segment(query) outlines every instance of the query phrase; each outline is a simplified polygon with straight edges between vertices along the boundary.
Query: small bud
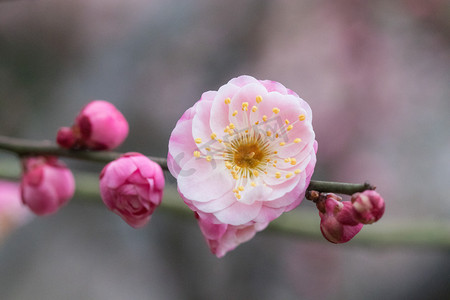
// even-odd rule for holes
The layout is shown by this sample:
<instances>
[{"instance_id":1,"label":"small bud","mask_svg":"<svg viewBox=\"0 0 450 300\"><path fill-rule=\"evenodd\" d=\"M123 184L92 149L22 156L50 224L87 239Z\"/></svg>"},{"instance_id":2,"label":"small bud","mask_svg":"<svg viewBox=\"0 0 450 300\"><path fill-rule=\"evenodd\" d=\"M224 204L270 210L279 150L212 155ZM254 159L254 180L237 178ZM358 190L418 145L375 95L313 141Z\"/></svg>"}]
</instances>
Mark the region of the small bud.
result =
<instances>
[{"instance_id":1,"label":"small bud","mask_svg":"<svg viewBox=\"0 0 450 300\"><path fill-rule=\"evenodd\" d=\"M64 148L69 149L73 148L76 142L76 139L73 133L71 128L67 127L62 127L58 130L57 134L57 138L56 140L59 145Z\"/></svg>"},{"instance_id":2,"label":"small bud","mask_svg":"<svg viewBox=\"0 0 450 300\"><path fill-rule=\"evenodd\" d=\"M352 195L351 201L353 205L352 213L355 219L359 222L366 224L371 224L379 220L383 216L385 209L385 203L383 199L380 194L373 190L367 190L361 193L356 193Z\"/></svg>"},{"instance_id":3,"label":"small bud","mask_svg":"<svg viewBox=\"0 0 450 300\"><path fill-rule=\"evenodd\" d=\"M23 163L24 167L24 171L21 182L21 188L22 202L26 205L37 215L48 215L56 212L59 208L67 203L73 196L75 188L75 180L70 170L62 163L58 161L56 157L42 157L32 157L24 159Z\"/></svg>"},{"instance_id":4,"label":"small bud","mask_svg":"<svg viewBox=\"0 0 450 300\"><path fill-rule=\"evenodd\" d=\"M135 228L143 227L149 220L156 207L160 205L162 199L164 184L164 177L163 172L160 166L143 155L138 153L126 153L116 160L106 165L100 175L100 191L102 199L106 206L120 217L131 226Z\"/></svg>"},{"instance_id":5,"label":"small bud","mask_svg":"<svg viewBox=\"0 0 450 300\"><path fill-rule=\"evenodd\" d=\"M324 205L322 206L325 212L318 211L321 219L320 228L323 235L327 240L333 243L345 243L352 239L361 229L363 225L353 219L352 214L352 205L349 201L341 202L336 198L334 194L327 194L327 197L324 201Z\"/></svg>"},{"instance_id":6,"label":"small bud","mask_svg":"<svg viewBox=\"0 0 450 300\"><path fill-rule=\"evenodd\" d=\"M102 150L110 150L115 148L122 144L128 134L129 128L128 123L120 111L112 104L106 101L100 100L95 100L86 105L81 111L75 119L75 123L70 129L65 127L61 128L58 132L57 138L57 142L61 147L71 149L77 148L79 149Z\"/></svg>"}]
</instances>

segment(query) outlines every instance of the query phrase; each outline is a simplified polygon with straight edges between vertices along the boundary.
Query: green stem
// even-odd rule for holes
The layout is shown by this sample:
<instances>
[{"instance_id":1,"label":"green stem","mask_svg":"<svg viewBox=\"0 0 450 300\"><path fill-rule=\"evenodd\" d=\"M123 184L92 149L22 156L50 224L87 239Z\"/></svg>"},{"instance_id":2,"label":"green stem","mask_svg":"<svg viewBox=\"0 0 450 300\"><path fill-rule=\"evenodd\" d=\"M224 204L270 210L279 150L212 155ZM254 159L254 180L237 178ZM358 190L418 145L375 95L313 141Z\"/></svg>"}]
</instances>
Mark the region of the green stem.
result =
<instances>
[{"instance_id":1,"label":"green stem","mask_svg":"<svg viewBox=\"0 0 450 300\"><path fill-rule=\"evenodd\" d=\"M120 157L123 153L107 151L70 150L66 149L60 147L54 143L49 141L33 141L22 139L0 136L0 149L16 153L20 156L50 155L70 158L103 163L108 163ZM157 157L149 157L150 159L161 165L163 169L167 170L167 163L166 159Z\"/></svg>"},{"instance_id":2,"label":"green stem","mask_svg":"<svg viewBox=\"0 0 450 300\"><path fill-rule=\"evenodd\" d=\"M47 141L31 141L22 139L0 136L0 149L16 153L21 156L50 155L90 161L102 163L107 163L120 157L123 153L107 151L70 150L61 148L53 142ZM321 192L330 192L349 195L369 189L375 189L368 183L361 184L321 181L311 181L308 190L313 190ZM149 158L159 164L164 170L168 170L166 158L152 157L149 156Z\"/></svg>"}]
</instances>

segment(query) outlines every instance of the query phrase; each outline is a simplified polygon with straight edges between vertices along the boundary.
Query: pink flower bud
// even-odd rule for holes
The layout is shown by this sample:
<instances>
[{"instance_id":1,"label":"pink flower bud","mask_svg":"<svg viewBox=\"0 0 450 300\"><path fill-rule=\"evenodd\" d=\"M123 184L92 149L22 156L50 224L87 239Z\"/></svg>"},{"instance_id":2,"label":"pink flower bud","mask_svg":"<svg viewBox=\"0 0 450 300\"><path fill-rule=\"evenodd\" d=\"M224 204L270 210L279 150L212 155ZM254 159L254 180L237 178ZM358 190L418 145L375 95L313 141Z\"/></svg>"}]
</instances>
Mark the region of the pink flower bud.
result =
<instances>
[{"instance_id":1,"label":"pink flower bud","mask_svg":"<svg viewBox=\"0 0 450 300\"><path fill-rule=\"evenodd\" d=\"M116 160L106 165L100 175L100 191L102 199L106 206L120 217L132 227L137 228L144 226L149 220L156 207L160 205L162 199L164 184L164 177L163 172L160 166L143 155L138 153L126 153Z\"/></svg>"},{"instance_id":2,"label":"pink flower bud","mask_svg":"<svg viewBox=\"0 0 450 300\"><path fill-rule=\"evenodd\" d=\"M352 239L361 229L363 225L353 219L352 214L352 204L349 202L341 202L334 197L333 194L328 194L324 204L320 209L323 210L318 212L321 219L320 228L323 235L327 240L333 243L345 243Z\"/></svg>"},{"instance_id":3,"label":"pink flower bud","mask_svg":"<svg viewBox=\"0 0 450 300\"><path fill-rule=\"evenodd\" d=\"M221 223L218 224L210 222L207 218L203 218L198 215L198 213L195 213L196 218L198 219L198 223L204 237L212 253L216 255L219 258L223 257L228 251L235 249L238 245L247 241L254 237L257 232L266 228L269 222L259 223L253 223L246 225L235 226Z\"/></svg>"},{"instance_id":4,"label":"pink flower bud","mask_svg":"<svg viewBox=\"0 0 450 300\"><path fill-rule=\"evenodd\" d=\"M72 133L72 128L66 127L62 127L58 130L57 135L57 143L62 147L68 149L74 148L76 141L77 143L76 138L73 132Z\"/></svg>"},{"instance_id":5,"label":"pink flower bud","mask_svg":"<svg viewBox=\"0 0 450 300\"><path fill-rule=\"evenodd\" d=\"M22 202L26 205L37 215L46 215L54 213L62 206L66 204L73 196L75 188L75 180L70 170L65 165L58 161L56 157L42 157L34 157L23 159L24 171L21 182L21 188Z\"/></svg>"},{"instance_id":6,"label":"pink flower bud","mask_svg":"<svg viewBox=\"0 0 450 300\"><path fill-rule=\"evenodd\" d=\"M385 209L385 203L383 199L380 194L373 190L367 190L361 193L356 193L352 195L351 201L353 205L353 209L352 212L355 219L360 222L364 224L371 224L379 220L383 216Z\"/></svg>"},{"instance_id":7,"label":"pink flower bud","mask_svg":"<svg viewBox=\"0 0 450 300\"><path fill-rule=\"evenodd\" d=\"M77 116L75 120L75 124L70 128L64 127L59 130L57 136L57 143L64 148L76 148L96 150L110 150L116 148L124 141L128 134L129 128L127 121L120 111L118 111L114 105L106 101L100 100L95 100L86 105Z\"/></svg>"},{"instance_id":8,"label":"pink flower bud","mask_svg":"<svg viewBox=\"0 0 450 300\"><path fill-rule=\"evenodd\" d=\"M18 227L27 223L31 219L32 215L30 211L27 207L23 205L20 195L20 188L19 184L14 182L0 181L0 241L6 236L13 230Z\"/></svg>"}]
</instances>

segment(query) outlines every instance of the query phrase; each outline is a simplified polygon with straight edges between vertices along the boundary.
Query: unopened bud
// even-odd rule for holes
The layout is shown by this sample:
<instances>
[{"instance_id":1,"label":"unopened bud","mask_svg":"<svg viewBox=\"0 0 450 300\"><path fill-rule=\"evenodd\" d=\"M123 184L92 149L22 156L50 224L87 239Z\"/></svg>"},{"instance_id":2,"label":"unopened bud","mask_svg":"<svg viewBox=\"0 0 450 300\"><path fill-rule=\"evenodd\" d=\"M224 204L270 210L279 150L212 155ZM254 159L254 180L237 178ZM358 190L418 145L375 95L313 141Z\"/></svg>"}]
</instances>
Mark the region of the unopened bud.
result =
<instances>
[{"instance_id":1,"label":"unopened bud","mask_svg":"<svg viewBox=\"0 0 450 300\"><path fill-rule=\"evenodd\" d=\"M100 100L95 100L86 105L77 116L75 120L75 124L70 128L63 127L58 131L57 142L61 147L65 148L74 149L74 148L95 150L110 150L116 148L124 141L128 134L129 128L128 123L120 111L112 104L106 101Z\"/></svg>"},{"instance_id":2,"label":"unopened bud","mask_svg":"<svg viewBox=\"0 0 450 300\"><path fill-rule=\"evenodd\" d=\"M22 202L26 205L37 215L48 215L56 212L59 208L67 203L73 196L75 188L75 180L70 170L65 165L58 161L56 157L30 157L23 160L24 167L24 171L21 182L21 188Z\"/></svg>"},{"instance_id":3,"label":"unopened bud","mask_svg":"<svg viewBox=\"0 0 450 300\"><path fill-rule=\"evenodd\" d=\"M349 201L343 202L339 201L333 194L328 194L323 206L324 212L319 210L319 215L321 219L320 228L323 235L327 240L333 243L344 243L350 240L360 231L363 226L364 225L354 220L352 216L352 205Z\"/></svg>"},{"instance_id":4,"label":"unopened bud","mask_svg":"<svg viewBox=\"0 0 450 300\"><path fill-rule=\"evenodd\" d=\"M71 128L67 127L62 127L58 130L57 134L57 138L56 140L59 145L64 148L69 149L73 148L76 142L76 139L73 133Z\"/></svg>"},{"instance_id":5,"label":"unopened bud","mask_svg":"<svg viewBox=\"0 0 450 300\"><path fill-rule=\"evenodd\" d=\"M160 204L162 199L164 184L164 177L163 172L160 166L142 154L136 153L128 153L105 166L100 175L100 191L102 199L106 206L118 215L132 227L137 228L141 227L148 223L153 212Z\"/></svg>"},{"instance_id":6,"label":"unopened bud","mask_svg":"<svg viewBox=\"0 0 450 300\"><path fill-rule=\"evenodd\" d=\"M380 195L380 194L373 190L367 190L361 193L357 193L353 194L351 199L352 205L352 212L355 219L359 222L366 224L371 224L379 220L383 216L385 209L385 204L384 200Z\"/></svg>"}]
</instances>

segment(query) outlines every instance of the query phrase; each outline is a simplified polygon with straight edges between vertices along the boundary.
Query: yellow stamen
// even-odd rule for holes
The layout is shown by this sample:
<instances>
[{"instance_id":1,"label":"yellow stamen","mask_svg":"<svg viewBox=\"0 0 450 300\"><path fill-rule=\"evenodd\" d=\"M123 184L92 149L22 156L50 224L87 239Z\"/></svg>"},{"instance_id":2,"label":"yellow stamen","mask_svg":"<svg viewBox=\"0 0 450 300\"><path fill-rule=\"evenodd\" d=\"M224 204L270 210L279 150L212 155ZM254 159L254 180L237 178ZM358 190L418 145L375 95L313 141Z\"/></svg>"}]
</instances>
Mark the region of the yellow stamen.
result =
<instances>
[{"instance_id":1,"label":"yellow stamen","mask_svg":"<svg viewBox=\"0 0 450 300\"><path fill-rule=\"evenodd\" d=\"M252 112L256 112L258 108L255 106L252 107Z\"/></svg>"},{"instance_id":2,"label":"yellow stamen","mask_svg":"<svg viewBox=\"0 0 450 300\"><path fill-rule=\"evenodd\" d=\"M285 122L286 126L287 125L290 123L288 119L286 119Z\"/></svg>"},{"instance_id":3,"label":"yellow stamen","mask_svg":"<svg viewBox=\"0 0 450 300\"><path fill-rule=\"evenodd\" d=\"M286 178L289 178L293 176L293 174L292 173L288 173L287 175L286 173Z\"/></svg>"},{"instance_id":4,"label":"yellow stamen","mask_svg":"<svg viewBox=\"0 0 450 300\"><path fill-rule=\"evenodd\" d=\"M286 158L283 160L287 163L291 161L291 159L290 158Z\"/></svg>"},{"instance_id":5,"label":"yellow stamen","mask_svg":"<svg viewBox=\"0 0 450 300\"><path fill-rule=\"evenodd\" d=\"M296 138L295 140L294 138L294 143L300 143L302 140L300 138Z\"/></svg>"},{"instance_id":6,"label":"yellow stamen","mask_svg":"<svg viewBox=\"0 0 450 300\"><path fill-rule=\"evenodd\" d=\"M296 159L295 158L291 158L291 162L290 160L291 165L296 165L297 163Z\"/></svg>"},{"instance_id":7,"label":"yellow stamen","mask_svg":"<svg viewBox=\"0 0 450 300\"><path fill-rule=\"evenodd\" d=\"M211 151L211 148L207 147L204 149L207 151Z\"/></svg>"},{"instance_id":8,"label":"yellow stamen","mask_svg":"<svg viewBox=\"0 0 450 300\"><path fill-rule=\"evenodd\" d=\"M237 194L236 193L236 198L239 199L241 199L241 195Z\"/></svg>"},{"instance_id":9,"label":"yellow stamen","mask_svg":"<svg viewBox=\"0 0 450 300\"><path fill-rule=\"evenodd\" d=\"M257 121L256 120L255 125L258 125L259 123L259 121Z\"/></svg>"},{"instance_id":10,"label":"yellow stamen","mask_svg":"<svg viewBox=\"0 0 450 300\"><path fill-rule=\"evenodd\" d=\"M238 113L238 112L236 109L232 114L232 116L236 116Z\"/></svg>"},{"instance_id":11,"label":"yellow stamen","mask_svg":"<svg viewBox=\"0 0 450 300\"><path fill-rule=\"evenodd\" d=\"M276 107L275 107L272 109L273 113L278 114L280 111L280 109Z\"/></svg>"},{"instance_id":12,"label":"yellow stamen","mask_svg":"<svg viewBox=\"0 0 450 300\"><path fill-rule=\"evenodd\" d=\"M299 115L299 121L304 121L306 118L304 114L300 114L302 115Z\"/></svg>"},{"instance_id":13,"label":"yellow stamen","mask_svg":"<svg viewBox=\"0 0 450 300\"><path fill-rule=\"evenodd\" d=\"M209 161L213 160L212 159L212 157L208 155L207 157L206 155L206 160Z\"/></svg>"},{"instance_id":14,"label":"yellow stamen","mask_svg":"<svg viewBox=\"0 0 450 300\"><path fill-rule=\"evenodd\" d=\"M265 115L263 115L262 119L265 123L267 121L268 117Z\"/></svg>"},{"instance_id":15,"label":"yellow stamen","mask_svg":"<svg viewBox=\"0 0 450 300\"><path fill-rule=\"evenodd\" d=\"M285 142L280 142L279 144L280 146L284 146L285 144Z\"/></svg>"},{"instance_id":16,"label":"yellow stamen","mask_svg":"<svg viewBox=\"0 0 450 300\"><path fill-rule=\"evenodd\" d=\"M231 169L232 168L232 164L229 162L225 162L225 164L226 168Z\"/></svg>"},{"instance_id":17,"label":"yellow stamen","mask_svg":"<svg viewBox=\"0 0 450 300\"><path fill-rule=\"evenodd\" d=\"M256 178L257 177L259 176L259 172L257 170L253 170L253 174Z\"/></svg>"},{"instance_id":18,"label":"yellow stamen","mask_svg":"<svg viewBox=\"0 0 450 300\"><path fill-rule=\"evenodd\" d=\"M248 107L249 103L247 102L243 102L242 105L242 109L243 111L247 111L248 109Z\"/></svg>"},{"instance_id":19,"label":"yellow stamen","mask_svg":"<svg viewBox=\"0 0 450 300\"><path fill-rule=\"evenodd\" d=\"M268 131L267 130L266 135L270 137L272 134L272 132L271 131Z\"/></svg>"},{"instance_id":20,"label":"yellow stamen","mask_svg":"<svg viewBox=\"0 0 450 300\"><path fill-rule=\"evenodd\" d=\"M254 182L251 182L251 186L256 187L258 185Z\"/></svg>"},{"instance_id":21,"label":"yellow stamen","mask_svg":"<svg viewBox=\"0 0 450 300\"><path fill-rule=\"evenodd\" d=\"M302 173L301 172L301 170L299 169L297 169L293 172L296 174Z\"/></svg>"},{"instance_id":22,"label":"yellow stamen","mask_svg":"<svg viewBox=\"0 0 450 300\"><path fill-rule=\"evenodd\" d=\"M195 143L200 144L202 141L202 139L200 138L196 138L195 141Z\"/></svg>"},{"instance_id":23,"label":"yellow stamen","mask_svg":"<svg viewBox=\"0 0 450 300\"><path fill-rule=\"evenodd\" d=\"M224 103L228 105L229 103L230 105L231 99L230 98L226 98L224 101Z\"/></svg>"},{"instance_id":24,"label":"yellow stamen","mask_svg":"<svg viewBox=\"0 0 450 300\"><path fill-rule=\"evenodd\" d=\"M210 135L211 139L213 139L214 140L217 136L217 134L215 133L211 133L211 137Z\"/></svg>"},{"instance_id":25,"label":"yellow stamen","mask_svg":"<svg viewBox=\"0 0 450 300\"><path fill-rule=\"evenodd\" d=\"M262 96L256 96L256 102L258 103L262 102Z\"/></svg>"},{"instance_id":26,"label":"yellow stamen","mask_svg":"<svg viewBox=\"0 0 450 300\"><path fill-rule=\"evenodd\" d=\"M194 157L199 158L201 154L199 151L194 151L193 153Z\"/></svg>"},{"instance_id":27,"label":"yellow stamen","mask_svg":"<svg viewBox=\"0 0 450 300\"><path fill-rule=\"evenodd\" d=\"M293 129L293 125L289 125L287 128L287 131L289 131Z\"/></svg>"},{"instance_id":28,"label":"yellow stamen","mask_svg":"<svg viewBox=\"0 0 450 300\"><path fill-rule=\"evenodd\" d=\"M230 123L229 126L230 129L234 129L235 127L236 126L232 123Z\"/></svg>"},{"instance_id":29,"label":"yellow stamen","mask_svg":"<svg viewBox=\"0 0 450 300\"><path fill-rule=\"evenodd\" d=\"M280 172L276 172L275 175L276 178L281 178L281 173Z\"/></svg>"},{"instance_id":30,"label":"yellow stamen","mask_svg":"<svg viewBox=\"0 0 450 300\"><path fill-rule=\"evenodd\" d=\"M244 185L243 187L242 185L238 187L239 192L240 191L244 191Z\"/></svg>"}]
</instances>

